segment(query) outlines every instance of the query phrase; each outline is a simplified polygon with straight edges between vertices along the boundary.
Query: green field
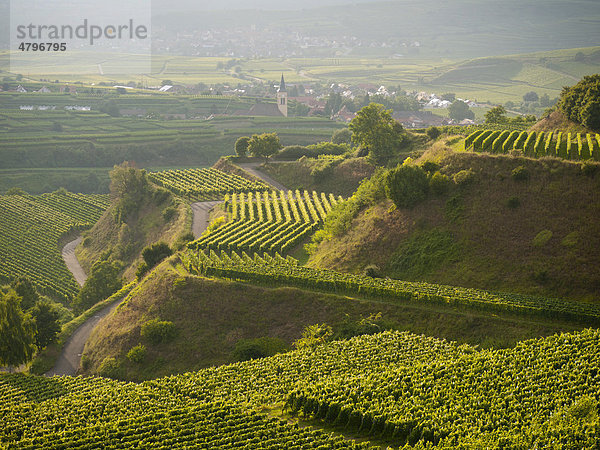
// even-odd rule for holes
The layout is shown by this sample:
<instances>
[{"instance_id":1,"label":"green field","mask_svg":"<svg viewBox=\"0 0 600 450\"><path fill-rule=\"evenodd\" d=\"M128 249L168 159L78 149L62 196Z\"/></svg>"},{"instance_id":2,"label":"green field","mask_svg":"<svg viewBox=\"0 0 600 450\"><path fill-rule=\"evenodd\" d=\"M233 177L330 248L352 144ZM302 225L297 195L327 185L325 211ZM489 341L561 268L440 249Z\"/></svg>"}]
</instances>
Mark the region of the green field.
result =
<instances>
[{"instance_id":1,"label":"green field","mask_svg":"<svg viewBox=\"0 0 600 450\"><path fill-rule=\"evenodd\" d=\"M140 167L204 167L212 165L222 156L232 153L235 141L241 136L276 131L283 145L301 144L306 145L329 139L334 131L344 125L326 119L314 118L294 118L227 116L204 119L174 120L142 119L130 117L113 117L97 111L81 112L70 112L58 109L47 111L23 111L6 108L21 104L31 104L35 100L45 105L55 101L58 105L93 102L84 97L61 99L59 103L52 94L49 98L36 98L34 94L25 94L21 97L11 94L0 95L0 99L6 107L0 110L0 169L110 167L125 160L134 161ZM214 106L225 109L231 104L239 101L233 98L199 98L195 97L145 96L121 96L115 102L123 108L133 105L167 111L183 108L209 109Z\"/></svg>"},{"instance_id":2,"label":"green field","mask_svg":"<svg viewBox=\"0 0 600 450\"><path fill-rule=\"evenodd\" d=\"M575 84L582 76L600 72L600 47L589 47L496 57L488 57L466 60L432 57L404 56L400 57L380 56L320 58L256 59L242 58L237 65L241 68L241 74L234 74L229 70L217 69L217 64L226 58L169 56L161 55L154 56L153 73L130 77L123 76L110 78L99 75L74 75L80 73L77 66L61 65L54 70L40 60L37 67L32 67L28 79L37 80L41 78L53 80L90 83L108 82L112 84L130 81L140 82L142 78L147 85L159 85L163 79L170 79L177 83L190 84L201 82L207 84L221 83L234 86L251 82L276 82L282 73L290 84L330 83L334 82L350 84L369 83L399 86L404 89L439 93L455 92L459 97L473 99L481 102L504 103L508 101L520 101L525 93L534 90L540 95L546 94L551 98L558 97L563 86ZM585 56L582 61L575 60L575 56L579 51ZM0 62L8 55L0 52Z\"/></svg>"}]
</instances>

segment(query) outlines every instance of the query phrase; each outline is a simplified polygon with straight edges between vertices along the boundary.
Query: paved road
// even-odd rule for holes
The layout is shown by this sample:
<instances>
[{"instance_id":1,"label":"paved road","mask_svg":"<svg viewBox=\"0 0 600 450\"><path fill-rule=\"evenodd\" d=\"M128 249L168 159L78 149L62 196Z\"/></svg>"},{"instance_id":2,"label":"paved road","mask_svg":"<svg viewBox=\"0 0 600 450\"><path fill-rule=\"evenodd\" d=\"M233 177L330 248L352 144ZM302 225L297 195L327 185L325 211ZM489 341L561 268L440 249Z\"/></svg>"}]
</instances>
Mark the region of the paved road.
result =
<instances>
[{"instance_id":1,"label":"paved road","mask_svg":"<svg viewBox=\"0 0 600 450\"><path fill-rule=\"evenodd\" d=\"M47 372L45 376L51 376L56 375L63 376L65 375L72 376L76 375L81 363L81 357L86 343L91 333L100 320L112 312L124 299L124 298L98 312L79 327L67 341L53 369Z\"/></svg>"},{"instance_id":2,"label":"paved road","mask_svg":"<svg viewBox=\"0 0 600 450\"><path fill-rule=\"evenodd\" d=\"M288 191L289 189L269 176L257 169L261 165L258 163L239 163L238 166L255 176L259 178L276 189Z\"/></svg>"},{"instance_id":3,"label":"paved road","mask_svg":"<svg viewBox=\"0 0 600 450\"><path fill-rule=\"evenodd\" d=\"M78 237L78 238L66 244L63 248L62 252L62 256L68 268L74 276L78 284L82 287L88 277L85 272L81 266L75 254L75 248L82 242L82 237Z\"/></svg>"}]
</instances>

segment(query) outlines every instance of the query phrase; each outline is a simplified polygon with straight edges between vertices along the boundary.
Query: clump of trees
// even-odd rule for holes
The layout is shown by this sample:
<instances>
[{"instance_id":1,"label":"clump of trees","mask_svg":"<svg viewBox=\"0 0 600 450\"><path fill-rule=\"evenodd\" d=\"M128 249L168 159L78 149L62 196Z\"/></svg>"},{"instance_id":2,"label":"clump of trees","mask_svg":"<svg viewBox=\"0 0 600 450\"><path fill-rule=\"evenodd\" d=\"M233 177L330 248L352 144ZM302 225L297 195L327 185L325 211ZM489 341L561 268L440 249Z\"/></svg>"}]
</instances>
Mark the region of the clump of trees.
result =
<instances>
[{"instance_id":1,"label":"clump of trees","mask_svg":"<svg viewBox=\"0 0 600 450\"><path fill-rule=\"evenodd\" d=\"M119 274L122 268L122 264L118 261L99 260L93 264L88 278L77 296L73 301L73 307L76 312L80 313L94 305L100 301L109 297L123 286L123 281Z\"/></svg>"},{"instance_id":2,"label":"clump of trees","mask_svg":"<svg viewBox=\"0 0 600 450\"><path fill-rule=\"evenodd\" d=\"M146 247L142 251L142 257L144 260L138 267L136 274L138 280L146 273L164 259L173 254L172 250L165 242L158 242Z\"/></svg>"},{"instance_id":3,"label":"clump of trees","mask_svg":"<svg viewBox=\"0 0 600 450\"><path fill-rule=\"evenodd\" d=\"M448 108L449 113L449 117L453 120L459 122L465 119L473 120L475 117L474 113L464 101L460 100L454 100L452 104Z\"/></svg>"},{"instance_id":4,"label":"clump of trees","mask_svg":"<svg viewBox=\"0 0 600 450\"><path fill-rule=\"evenodd\" d=\"M111 184L110 185L111 196L117 201L114 211L115 220L118 223L126 222L129 217L134 214L152 192L152 188L149 184L145 170L136 169L133 164L126 162L122 164L115 166L110 173Z\"/></svg>"},{"instance_id":5,"label":"clump of trees","mask_svg":"<svg viewBox=\"0 0 600 450\"><path fill-rule=\"evenodd\" d=\"M600 131L600 74L588 76L584 76L582 80L572 87L566 87L562 90L558 106L559 110L565 115L567 119L580 124L594 131Z\"/></svg>"},{"instance_id":6,"label":"clump of trees","mask_svg":"<svg viewBox=\"0 0 600 450\"><path fill-rule=\"evenodd\" d=\"M20 277L12 282L10 286L0 289L0 365L12 368L30 361L37 350L43 349L55 341L61 328L61 313L58 306L48 299L40 296L31 281L26 277ZM67 314L64 321L69 320L73 315Z\"/></svg>"},{"instance_id":7,"label":"clump of trees","mask_svg":"<svg viewBox=\"0 0 600 450\"><path fill-rule=\"evenodd\" d=\"M368 157L374 163L380 165L384 165L403 148L408 144L408 136L401 124L392 118L392 111L384 109L383 105L375 103L371 103L359 110L356 116L349 124L349 129L352 133L352 141L363 149L368 150Z\"/></svg>"},{"instance_id":8,"label":"clump of trees","mask_svg":"<svg viewBox=\"0 0 600 450\"><path fill-rule=\"evenodd\" d=\"M484 116L486 124L521 123L535 123L537 120L536 116L534 115L517 116L513 118L509 118L506 116L507 112L503 106L499 105L499 106L494 107L487 111Z\"/></svg>"},{"instance_id":9,"label":"clump of trees","mask_svg":"<svg viewBox=\"0 0 600 450\"><path fill-rule=\"evenodd\" d=\"M279 138L276 133L264 133L259 135L255 134L250 137L247 149L249 153L256 157L264 157L266 162L268 162L270 156L275 155L282 147Z\"/></svg>"}]
</instances>

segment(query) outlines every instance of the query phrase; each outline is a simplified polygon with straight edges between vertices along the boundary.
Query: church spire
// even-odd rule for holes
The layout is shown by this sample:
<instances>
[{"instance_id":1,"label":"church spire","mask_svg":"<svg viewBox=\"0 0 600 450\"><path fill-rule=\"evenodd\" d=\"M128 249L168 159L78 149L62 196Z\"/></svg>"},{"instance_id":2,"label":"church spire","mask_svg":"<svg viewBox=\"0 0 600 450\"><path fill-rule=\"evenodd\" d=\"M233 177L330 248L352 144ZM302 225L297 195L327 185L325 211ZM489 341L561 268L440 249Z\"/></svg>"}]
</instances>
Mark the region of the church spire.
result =
<instances>
[{"instance_id":1,"label":"church spire","mask_svg":"<svg viewBox=\"0 0 600 450\"><path fill-rule=\"evenodd\" d=\"M279 92L286 92L286 88L283 74L282 73L281 78L280 85L278 91Z\"/></svg>"}]
</instances>

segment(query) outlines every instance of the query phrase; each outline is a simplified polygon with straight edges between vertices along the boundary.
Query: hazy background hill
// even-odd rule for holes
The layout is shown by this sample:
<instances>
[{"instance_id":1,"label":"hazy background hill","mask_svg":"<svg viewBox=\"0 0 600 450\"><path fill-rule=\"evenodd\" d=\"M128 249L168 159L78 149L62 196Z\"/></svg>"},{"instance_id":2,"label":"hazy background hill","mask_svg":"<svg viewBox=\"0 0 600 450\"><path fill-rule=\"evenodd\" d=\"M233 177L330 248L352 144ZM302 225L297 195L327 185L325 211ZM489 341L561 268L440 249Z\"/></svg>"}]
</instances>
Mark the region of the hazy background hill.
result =
<instances>
[{"instance_id":1,"label":"hazy background hill","mask_svg":"<svg viewBox=\"0 0 600 450\"><path fill-rule=\"evenodd\" d=\"M307 35L349 37L374 41L367 46L369 53L384 51L397 53L404 43L421 54L430 56L435 55L458 58L529 52L596 45L600 40L598 21L600 17L600 2L592 0L575 0L567 2L559 0L540 1L536 0L459 0L444 2L439 0L372 2L312 1L299 3L288 1L271 1L243 2L239 1L211 2L170 2L155 0L153 4L154 27L165 27L173 33L206 28L230 28L255 26L257 31L264 29L285 29ZM380 46L386 41L386 47Z\"/></svg>"}]
</instances>

